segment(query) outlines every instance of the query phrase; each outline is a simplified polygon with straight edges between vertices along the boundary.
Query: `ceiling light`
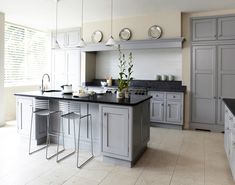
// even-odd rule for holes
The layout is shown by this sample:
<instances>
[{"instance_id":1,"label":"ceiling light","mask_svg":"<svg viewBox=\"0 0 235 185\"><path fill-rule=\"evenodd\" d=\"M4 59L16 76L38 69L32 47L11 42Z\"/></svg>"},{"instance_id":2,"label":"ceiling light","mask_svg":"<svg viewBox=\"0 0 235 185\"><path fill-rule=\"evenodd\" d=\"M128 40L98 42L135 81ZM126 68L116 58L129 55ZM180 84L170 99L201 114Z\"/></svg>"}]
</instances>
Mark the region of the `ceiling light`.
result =
<instances>
[{"instance_id":1,"label":"ceiling light","mask_svg":"<svg viewBox=\"0 0 235 185\"><path fill-rule=\"evenodd\" d=\"M81 48L86 46L86 44L83 38L83 13L84 15L83 11L84 7L83 3L84 5L83 0L81 0L81 27L80 31L81 29L80 34L80 39L78 43L77 47Z\"/></svg>"},{"instance_id":2,"label":"ceiling light","mask_svg":"<svg viewBox=\"0 0 235 185\"><path fill-rule=\"evenodd\" d=\"M115 41L112 35L113 27L113 0L111 0L111 28L110 26L111 30L110 29L111 34L110 37L106 43L106 46L114 46L115 45Z\"/></svg>"}]
</instances>

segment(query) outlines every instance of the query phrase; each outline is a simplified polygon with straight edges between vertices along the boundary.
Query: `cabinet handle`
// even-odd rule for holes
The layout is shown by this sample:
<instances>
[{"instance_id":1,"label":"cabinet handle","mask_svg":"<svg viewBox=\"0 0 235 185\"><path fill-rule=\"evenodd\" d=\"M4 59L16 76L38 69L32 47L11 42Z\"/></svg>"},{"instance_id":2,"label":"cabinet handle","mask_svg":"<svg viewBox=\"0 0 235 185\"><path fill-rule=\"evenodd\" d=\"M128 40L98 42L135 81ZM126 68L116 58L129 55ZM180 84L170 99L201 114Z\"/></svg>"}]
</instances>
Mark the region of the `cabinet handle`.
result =
<instances>
[{"instance_id":1,"label":"cabinet handle","mask_svg":"<svg viewBox=\"0 0 235 185\"><path fill-rule=\"evenodd\" d=\"M215 95L213 98L216 99Z\"/></svg>"},{"instance_id":2,"label":"cabinet handle","mask_svg":"<svg viewBox=\"0 0 235 185\"><path fill-rule=\"evenodd\" d=\"M107 113L104 113L104 116L107 116Z\"/></svg>"},{"instance_id":3,"label":"cabinet handle","mask_svg":"<svg viewBox=\"0 0 235 185\"><path fill-rule=\"evenodd\" d=\"M158 95L155 96L158 97Z\"/></svg>"},{"instance_id":4,"label":"cabinet handle","mask_svg":"<svg viewBox=\"0 0 235 185\"><path fill-rule=\"evenodd\" d=\"M176 98L176 96L173 96L173 98Z\"/></svg>"},{"instance_id":5,"label":"cabinet handle","mask_svg":"<svg viewBox=\"0 0 235 185\"><path fill-rule=\"evenodd\" d=\"M163 102L161 105L162 106L164 106Z\"/></svg>"},{"instance_id":6,"label":"cabinet handle","mask_svg":"<svg viewBox=\"0 0 235 185\"><path fill-rule=\"evenodd\" d=\"M170 104L168 104L168 107L170 107Z\"/></svg>"}]
</instances>

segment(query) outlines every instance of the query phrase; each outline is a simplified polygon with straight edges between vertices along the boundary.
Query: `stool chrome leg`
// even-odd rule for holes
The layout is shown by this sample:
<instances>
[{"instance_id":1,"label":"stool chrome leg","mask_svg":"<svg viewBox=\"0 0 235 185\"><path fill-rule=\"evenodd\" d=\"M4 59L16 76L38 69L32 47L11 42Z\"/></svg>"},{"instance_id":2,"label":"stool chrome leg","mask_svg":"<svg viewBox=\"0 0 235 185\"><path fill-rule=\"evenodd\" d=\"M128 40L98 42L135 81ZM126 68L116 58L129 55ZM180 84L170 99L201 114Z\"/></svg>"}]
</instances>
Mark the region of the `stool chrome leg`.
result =
<instances>
[{"instance_id":1,"label":"stool chrome leg","mask_svg":"<svg viewBox=\"0 0 235 185\"><path fill-rule=\"evenodd\" d=\"M72 155L76 152L76 141L75 126L75 120L73 121L74 129L74 136L75 146L74 151L59 159L59 153L61 152L58 152L58 148L59 144L57 146L57 160L55 161L59 162ZM64 144L64 130L62 131L63 139L63 146ZM63 125L62 126L63 128Z\"/></svg>"},{"instance_id":2,"label":"stool chrome leg","mask_svg":"<svg viewBox=\"0 0 235 185\"><path fill-rule=\"evenodd\" d=\"M50 143L50 135L51 135L53 134L50 134L50 127L49 123L50 115L48 115L47 118L47 138L46 153L46 159L48 159L48 160L58 155L58 153L60 153L64 151L64 149L60 151L55 153L56 154L52 154L51 156L48 156L48 150ZM54 137L55 135L53 133Z\"/></svg>"},{"instance_id":3,"label":"stool chrome leg","mask_svg":"<svg viewBox=\"0 0 235 185\"><path fill-rule=\"evenodd\" d=\"M90 125L91 133L91 155L92 153L91 157L90 157L80 165L78 164L79 162L79 148L80 134L80 129L81 119L79 119L79 130L78 141L77 156L77 168L81 168L87 163L94 157L93 152L93 140L92 136L93 138L92 133L92 119L91 115L89 115L87 116L91 118L90 119L91 127Z\"/></svg>"},{"instance_id":4,"label":"stool chrome leg","mask_svg":"<svg viewBox=\"0 0 235 185\"><path fill-rule=\"evenodd\" d=\"M33 108L32 109L31 119L30 130L29 145L29 155L30 155L37 152L46 148L46 146L44 146L38 149L31 151L31 147L32 133L33 118L34 115Z\"/></svg>"}]
</instances>

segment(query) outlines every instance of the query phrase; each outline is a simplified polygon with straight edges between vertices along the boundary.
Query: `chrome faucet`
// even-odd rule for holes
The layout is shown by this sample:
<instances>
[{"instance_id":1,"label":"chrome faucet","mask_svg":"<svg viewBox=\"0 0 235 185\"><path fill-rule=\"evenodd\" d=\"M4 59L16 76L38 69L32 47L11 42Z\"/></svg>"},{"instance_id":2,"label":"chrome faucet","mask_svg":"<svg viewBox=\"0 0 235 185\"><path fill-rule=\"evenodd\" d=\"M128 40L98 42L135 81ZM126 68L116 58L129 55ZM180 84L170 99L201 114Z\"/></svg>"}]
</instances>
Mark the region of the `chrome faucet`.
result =
<instances>
[{"instance_id":1,"label":"chrome faucet","mask_svg":"<svg viewBox=\"0 0 235 185\"><path fill-rule=\"evenodd\" d=\"M42 77L41 91L44 92L45 91L44 82L44 77L47 76L48 78L48 82L50 82L50 78L49 74L45 73Z\"/></svg>"}]
</instances>

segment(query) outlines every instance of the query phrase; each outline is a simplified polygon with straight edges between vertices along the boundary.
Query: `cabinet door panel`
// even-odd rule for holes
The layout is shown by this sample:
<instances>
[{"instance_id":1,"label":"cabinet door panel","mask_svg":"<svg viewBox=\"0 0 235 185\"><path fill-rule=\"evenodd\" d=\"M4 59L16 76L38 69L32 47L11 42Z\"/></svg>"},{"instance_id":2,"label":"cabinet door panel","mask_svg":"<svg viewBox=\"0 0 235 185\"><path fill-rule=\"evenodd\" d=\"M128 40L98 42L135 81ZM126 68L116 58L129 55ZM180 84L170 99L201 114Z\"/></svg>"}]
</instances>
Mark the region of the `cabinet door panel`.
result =
<instances>
[{"instance_id":1,"label":"cabinet door panel","mask_svg":"<svg viewBox=\"0 0 235 185\"><path fill-rule=\"evenodd\" d=\"M223 18L219 18L218 21L218 38L219 40L228 39L235 39L235 17L227 17Z\"/></svg>"},{"instance_id":2,"label":"cabinet door panel","mask_svg":"<svg viewBox=\"0 0 235 185\"><path fill-rule=\"evenodd\" d=\"M192 121L194 122L205 123L215 124L216 118L215 120L216 104L216 90L217 92L216 85L215 77L216 55L216 47L214 46L197 46L193 47L193 58L192 81Z\"/></svg>"},{"instance_id":3,"label":"cabinet door panel","mask_svg":"<svg viewBox=\"0 0 235 185\"><path fill-rule=\"evenodd\" d=\"M162 122L164 121L164 101L151 100L150 105L151 109L150 107L150 117L151 121Z\"/></svg>"},{"instance_id":4,"label":"cabinet door panel","mask_svg":"<svg viewBox=\"0 0 235 185\"><path fill-rule=\"evenodd\" d=\"M103 107L102 113L103 141L103 151L109 153L128 157L128 153L129 141L128 139L129 135L129 128L128 113L128 109L114 108L107 107Z\"/></svg>"},{"instance_id":5,"label":"cabinet door panel","mask_svg":"<svg viewBox=\"0 0 235 185\"><path fill-rule=\"evenodd\" d=\"M18 99L17 102L17 124L18 132L23 135L28 136L29 136L30 126L31 122L32 108L32 100L30 99ZM33 134L34 136L36 135L34 134Z\"/></svg>"},{"instance_id":6,"label":"cabinet door panel","mask_svg":"<svg viewBox=\"0 0 235 185\"><path fill-rule=\"evenodd\" d=\"M73 46L73 47L77 45L78 45L79 39L80 39L80 35L79 31L72 31L67 33L67 38L68 46Z\"/></svg>"},{"instance_id":7,"label":"cabinet door panel","mask_svg":"<svg viewBox=\"0 0 235 185\"><path fill-rule=\"evenodd\" d=\"M181 122L182 118L181 117L181 110L182 112L181 107L182 107L181 102L168 101L167 104L167 113L166 120L167 122L176 123L176 124L180 122Z\"/></svg>"},{"instance_id":8,"label":"cabinet door panel","mask_svg":"<svg viewBox=\"0 0 235 185\"><path fill-rule=\"evenodd\" d=\"M216 40L216 19L202 19L198 20L194 20L192 21L193 33L193 41L213 40Z\"/></svg>"},{"instance_id":9,"label":"cabinet door panel","mask_svg":"<svg viewBox=\"0 0 235 185\"><path fill-rule=\"evenodd\" d=\"M224 116L223 103L222 98L235 98L235 64L234 60L235 56L235 45L223 45L218 47L218 98L219 96L218 105L218 111L217 116L218 114L217 123L220 124L224 125Z\"/></svg>"},{"instance_id":10,"label":"cabinet door panel","mask_svg":"<svg viewBox=\"0 0 235 185\"><path fill-rule=\"evenodd\" d=\"M80 52L77 50L69 50L71 51L67 51L67 67L68 71L67 69L68 75L68 83L73 85L74 88L78 87L80 83Z\"/></svg>"},{"instance_id":11,"label":"cabinet door panel","mask_svg":"<svg viewBox=\"0 0 235 185\"><path fill-rule=\"evenodd\" d=\"M193 113L192 118L194 122L203 123L215 124L215 101L216 100L212 99L194 98L193 101Z\"/></svg>"}]
</instances>

